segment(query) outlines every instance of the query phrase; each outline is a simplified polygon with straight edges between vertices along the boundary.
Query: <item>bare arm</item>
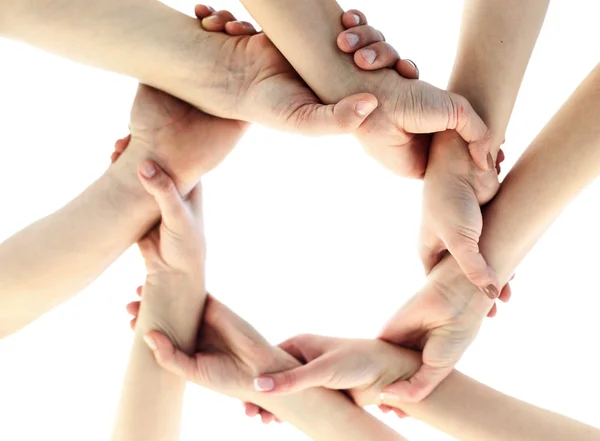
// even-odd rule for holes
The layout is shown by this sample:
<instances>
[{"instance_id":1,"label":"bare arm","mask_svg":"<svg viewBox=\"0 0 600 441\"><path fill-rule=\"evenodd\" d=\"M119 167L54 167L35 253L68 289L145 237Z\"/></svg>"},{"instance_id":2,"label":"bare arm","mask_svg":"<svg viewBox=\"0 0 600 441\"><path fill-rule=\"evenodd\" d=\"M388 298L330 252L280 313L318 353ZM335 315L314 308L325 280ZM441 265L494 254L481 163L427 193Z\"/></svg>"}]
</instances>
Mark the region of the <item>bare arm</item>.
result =
<instances>
[{"instance_id":1,"label":"bare arm","mask_svg":"<svg viewBox=\"0 0 600 441\"><path fill-rule=\"evenodd\" d=\"M246 127L238 122L211 117L164 93L146 86L140 86L134 103L131 121L132 143L113 166L78 197L62 209L24 229L0 245L0 336L5 336L18 330L46 312L67 300L96 278L133 243L149 230L159 216L156 204L139 183L136 171L139 163L146 158L156 159L176 180L178 188L185 194L196 184L202 175L215 166L233 149Z\"/></svg>"},{"instance_id":2,"label":"bare arm","mask_svg":"<svg viewBox=\"0 0 600 441\"><path fill-rule=\"evenodd\" d=\"M600 174L600 69L598 64L532 143L505 179L497 196L484 212L485 226L481 243L482 252L498 273L501 282L506 283L519 263L556 218L577 195Z\"/></svg>"},{"instance_id":3,"label":"bare arm","mask_svg":"<svg viewBox=\"0 0 600 441\"><path fill-rule=\"evenodd\" d=\"M562 441L567 439L581 441L600 441L600 430L558 414L532 405L503 394L480 383L454 370L422 403L402 405L403 409L412 416L462 441L478 441L484 439L490 441Z\"/></svg>"},{"instance_id":4,"label":"bare arm","mask_svg":"<svg viewBox=\"0 0 600 441\"><path fill-rule=\"evenodd\" d=\"M236 92L227 90L231 85L228 69L221 51L227 40L227 36L205 32L196 19L181 13L155 0L106 0L95 2L80 0L33 0L29 1L11 0L0 0L0 35L21 41L80 62L127 75L184 99L213 114L227 117L233 104L232 99Z\"/></svg>"},{"instance_id":5,"label":"bare arm","mask_svg":"<svg viewBox=\"0 0 600 441\"><path fill-rule=\"evenodd\" d=\"M112 441L178 441L185 383L183 379L160 368L156 362L148 345L143 341L144 335L150 331L159 330L168 334L183 352L195 353L198 330L206 298L204 265L206 253L203 225L202 198L200 184L192 190L186 202L182 198L173 181L160 167L150 161L145 161L140 167L140 179L144 187L155 199L160 209L161 221L138 244L145 262L147 274L143 290L144 301L137 320L133 347L126 375ZM146 172L148 165L154 172L150 174Z\"/></svg>"},{"instance_id":6,"label":"bare arm","mask_svg":"<svg viewBox=\"0 0 600 441\"><path fill-rule=\"evenodd\" d=\"M494 137L493 147L497 150L504 140L506 130L523 77L543 23L550 0L513 0L498 2L483 0L466 0L463 9L463 15L459 45L452 74L449 85L449 89L466 97L489 127Z\"/></svg>"},{"instance_id":7,"label":"bare arm","mask_svg":"<svg viewBox=\"0 0 600 441\"><path fill-rule=\"evenodd\" d=\"M0 338L16 331L66 300L89 284L134 242L151 227L158 217L158 211L155 204L137 181L136 172L140 149L138 145L131 145L130 150L124 154L120 161L65 207L19 232L0 245Z\"/></svg>"}]
</instances>

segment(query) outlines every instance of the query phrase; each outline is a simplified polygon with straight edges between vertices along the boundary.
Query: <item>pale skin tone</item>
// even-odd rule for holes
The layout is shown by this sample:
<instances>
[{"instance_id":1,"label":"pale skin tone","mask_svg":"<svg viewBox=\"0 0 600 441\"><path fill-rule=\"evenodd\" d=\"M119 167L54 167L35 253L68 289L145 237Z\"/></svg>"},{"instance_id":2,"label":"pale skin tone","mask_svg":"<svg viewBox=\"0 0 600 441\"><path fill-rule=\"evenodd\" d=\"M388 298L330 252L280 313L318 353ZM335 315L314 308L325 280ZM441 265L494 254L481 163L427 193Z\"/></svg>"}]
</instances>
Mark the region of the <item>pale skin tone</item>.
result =
<instances>
[{"instance_id":1,"label":"pale skin tone","mask_svg":"<svg viewBox=\"0 0 600 441\"><path fill-rule=\"evenodd\" d=\"M600 430L502 394L454 370L429 396L419 403L401 405L402 409L410 415L461 441L561 441L565 440L592 441L600 440ZM385 384L413 375L419 369L419 353L378 340L353 340L302 334L285 342L279 346L307 364L273 377L278 384L286 384L281 393L294 394L310 388L323 387L339 390L346 390L358 406L386 403L391 406L397 405L396 399L381 393ZM268 378L263 377L257 386Z\"/></svg>"},{"instance_id":2,"label":"pale skin tone","mask_svg":"<svg viewBox=\"0 0 600 441\"><path fill-rule=\"evenodd\" d=\"M14 333L46 312L66 301L89 284L157 221L158 211L153 200L141 186L136 174L137 165L145 158L155 159L174 179L181 192L185 195L204 174L219 164L229 153L248 127L246 123L212 117L173 97L147 86L140 86L132 110L130 125L131 131L130 147L120 160L78 197L60 210L24 229L4 242L0 247L0 337ZM227 29L234 35L255 34L254 28L230 22ZM216 14L204 7L199 6L196 11L200 20ZM129 138L116 142L117 155L121 154L129 142ZM209 29L221 30L223 25L208 21L206 25ZM36 278L28 277L35 267ZM63 276L68 267L69 277ZM225 13L216 16L220 19Z\"/></svg>"},{"instance_id":3,"label":"pale skin tone","mask_svg":"<svg viewBox=\"0 0 600 441\"><path fill-rule=\"evenodd\" d=\"M79 0L33 0L25 2L18 0L0 0L0 35L7 38L19 40L68 58L108 70L128 75L190 103L209 114L224 118L256 122L275 128L310 134L349 133L356 129L377 104L376 98L369 94L361 94L341 100L337 105L324 106L313 93L297 76L294 70L267 38L256 38L251 41L234 38L207 32L194 19L154 0L105 0L98 2Z\"/></svg>"},{"instance_id":4,"label":"pale skin tone","mask_svg":"<svg viewBox=\"0 0 600 441\"><path fill-rule=\"evenodd\" d=\"M146 160L140 164L138 172L140 181L144 188L155 200L160 209L161 223L150 231L138 245L146 263L147 275L144 287L145 297L144 306L140 312L137 329L125 378L116 420L111 440L116 441L126 440L163 441L179 439L179 430L185 383L181 378L162 369L158 366L143 339L144 334L153 330L160 330L170 336L182 350L193 353L200 319L206 298L204 283L205 244L202 220L202 208L201 189L199 183L189 194L186 202L182 199L173 181L156 163Z\"/></svg>"},{"instance_id":5,"label":"pale skin tone","mask_svg":"<svg viewBox=\"0 0 600 441\"><path fill-rule=\"evenodd\" d=\"M442 102L451 103L453 95L437 95L424 83L398 80L385 70L372 75L357 70L351 60L336 55L333 47L323 43L331 40L341 26L338 19L340 8L334 0L310 0L299 2L292 0L241 0L277 46L306 81L324 101L333 101L352 91L371 91L380 99L381 105L356 132L371 155L385 166L402 175L425 176L424 210L420 254L428 273L448 249L454 255L468 278L490 298L497 298L501 285L493 269L479 251L478 243L482 228L480 205L488 202L498 190L499 185L494 166L525 70L542 24L549 0L512 1L508 4L483 0L470 0L466 2L459 50L449 90L476 102L475 111L479 112L490 129L488 141L469 144L470 157L466 148L471 136L462 131L472 126L458 121L440 128L430 120L422 127L412 127L410 115L403 120L409 133L436 132L455 128L466 142L450 150L436 141L430 146L440 151L433 157L429 152L429 138L406 136L401 127L391 124L394 113L387 107L397 95L428 97L418 102L435 103L443 108ZM379 58L384 58L390 48L381 43L370 55L354 55L370 61L374 55L378 66L386 66ZM380 136L370 136L373 129ZM453 109L462 107L454 103Z\"/></svg>"},{"instance_id":6,"label":"pale skin tone","mask_svg":"<svg viewBox=\"0 0 600 441\"><path fill-rule=\"evenodd\" d=\"M484 211L485 228L482 238L482 252L498 271L501 282L507 282L519 263L556 218L581 191L600 174L600 128L597 123L600 113L600 65L595 68L532 143L506 178L499 193ZM493 306L491 300L479 295L462 273L457 263L451 256L446 256L432 271L424 288L395 314L380 334L380 339L421 349L423 365L410 379L387 387L388 401L403 409L410 403L422 400L453 371L455 365L477 335L483 319ZM461 142L450 132L444 142ZM296 380L287 378L288 383Z\"/></svg>"}]
</instances>

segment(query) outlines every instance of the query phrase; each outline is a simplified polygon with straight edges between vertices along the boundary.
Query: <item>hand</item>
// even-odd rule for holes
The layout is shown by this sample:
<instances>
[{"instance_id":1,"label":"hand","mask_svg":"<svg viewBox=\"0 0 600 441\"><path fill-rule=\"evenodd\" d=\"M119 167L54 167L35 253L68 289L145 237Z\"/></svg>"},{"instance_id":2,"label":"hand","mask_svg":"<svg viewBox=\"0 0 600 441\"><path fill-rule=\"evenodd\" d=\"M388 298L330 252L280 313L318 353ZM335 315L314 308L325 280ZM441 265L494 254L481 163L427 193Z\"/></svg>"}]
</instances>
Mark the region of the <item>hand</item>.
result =
<instances>
[{"instance_id":1,"label":"hand","mask_svg":"<svg viewBox=\"0 0 600 441\"><path fill-rule=\"evenodd\" d=\"M249 125L239 121L222 119L203 113L192 106L168 94L145 85L140 85L132 107L130 123L131 138L138 145L142 145L151 159L155 160L173 179L178 189L185 194L199 181L200 177L218 165L233 149Z\"/></svg>"},{"instance_id":2,"label":"hand","mask_svg":"<svg viewBox=\"0 0 600 441\"><path fill-rule=\"evenodd\" d=\"M169 338L155 330L145 336L145 340L154 353L157 363L167 371L212 390L240 400L261 401L261 396L254 390L253 379L260 375L294 367L299 364L293 358L271 345L249 324L209 294L206 302L196 348L197 354L189 356L175 347ZM131 323L132 329L136 324L136 320L140 307L140 301L127 304L127 311L134 316ZM138 287L137 294L142 295L143 289Z\"/></svg>"},{"instance_id":3,"label":"hand","mask_svg":"<svg viewBox=\"0 0 600 441\"><path fill-rule=\"evenodd\" d=\"M452 254L469 280L478 287L492 300L499 296L499 284L495 272L486 262L479 250L479 240L483 226L483 219L480 206L490 201L497 193L500 185L498 179L499 165L505 157L501 154L498 158L498 168L484 171L474 166L466 150L466 144L456 133L449 131L434 135L424 185L424 197L420 243L420 253L427 275L443 257L447 249Z\"/></svg>"},{"instance_id":4,"label":"hand","mask_svg":"<svg viewBox=\"0 0 600 441\"><path fill-rule=\"evenodd\" d=\"M367 339L362 340L333 338L314 335L300 335L278 345L305 365L285 371L260 377L255 380L255 386L259 392L274 394L284 394L295 393L309 388L320 387L346 391L358 406L362 407L372 404L380 404L380 393L385 386L397 381L410 378L420 367L420 354L379 340Z\"/></svg>"},{"instance_id":5,"label":"hand","mask_svg":"<svg viewBox=\"0 0 600 441\"><path fill-rule=\"evenodd\" d=\"M401 408L403 402L418 402L427 397L450 373L476 336L486 314L495 315L496 310L492 300L480 295L477 289L465 277L453 258L448 256L433 269L428 278L426 285L391 318L378 337L391 343L422 351L422 365L417 373L408 380L386 387L383 392L392 398L385 403ZM503 301L508 301L510 297L510 289L504 289L499 298Z\"/></svg>"},{"instance_id":6,"label":"hand","mask_svg":"<svg viewBox=\"0 0 600 441\"><path fill-rule=\"evenodd\" d=\"M409 60L400 60L395 50L388 44L384 43L382 34L366 26L367 22L365 15L355 10L345 14L343 21L345 26L358 22L362 26L342 33L338 39L338 45L343 52L354 53L355 64L362 69L375 70L385 67L395 68L402 77L395 76L393 71L385 69L377 73L377 86L375 95L380 99L380 105L358 130L357 134L368 152L384 166L397 173L411 177L422 177L425 171L429 144L429 137L414 135L453 129L470 144L465 151L470 153L477 166L483 170L493 169L493 159L490 154L491 138L483 122L463 97L436 88L424 82L404 80L418 78L418 68ZM373 45L362 48L365 43L373 43Z\"/></svg>"},{"instance_id":7,"label":"hand","mask_svg":"<svg viewBox=\"0 0 600 441\"><path fill-rule=\"evenodd\" d=\"M271 42L264 33L258 33L249 23L236 21L235 17L228 11L218 11L203 5L197 5L195 9L196 16L202 20L202 25L205 30L219 32L225 31L231 37L223 48L224 57L232 61L228 71L236 73L236 77L243 79L241 83L236 82L238 101L231 114L235 118L258 123L273 128L313 135L352 133L377 106L377 99L372 94L364 93L356 94L346 98L334 105L323 105L283 56Z\"/></svg>"}]
</instances>

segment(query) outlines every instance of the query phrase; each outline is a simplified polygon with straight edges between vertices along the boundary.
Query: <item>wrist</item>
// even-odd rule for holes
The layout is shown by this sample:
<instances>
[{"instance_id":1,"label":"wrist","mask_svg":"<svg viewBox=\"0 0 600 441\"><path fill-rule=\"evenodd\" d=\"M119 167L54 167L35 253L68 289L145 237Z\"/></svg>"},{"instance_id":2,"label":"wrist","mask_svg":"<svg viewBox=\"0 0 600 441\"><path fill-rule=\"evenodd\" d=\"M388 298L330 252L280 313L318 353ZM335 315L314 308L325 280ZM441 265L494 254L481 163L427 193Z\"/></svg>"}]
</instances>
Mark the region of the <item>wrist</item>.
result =
<instances>
[{"instance_id":1,"label":"wrist","mask_svg":"<svg viewBox=\"0 0 600 441\"><path fill-rule=\"evenodd\" d=\"M188 354L192 354L195 349L198 330L200 325L206 297L203 281L196 283L165 282L164 278L160 284L151 284L147 281L143 289L143 297L142 306L139 313L138 320L140 327L144 333L154 330L158 331L169 337L174 344Z\"/></svg>"}]
</instances>

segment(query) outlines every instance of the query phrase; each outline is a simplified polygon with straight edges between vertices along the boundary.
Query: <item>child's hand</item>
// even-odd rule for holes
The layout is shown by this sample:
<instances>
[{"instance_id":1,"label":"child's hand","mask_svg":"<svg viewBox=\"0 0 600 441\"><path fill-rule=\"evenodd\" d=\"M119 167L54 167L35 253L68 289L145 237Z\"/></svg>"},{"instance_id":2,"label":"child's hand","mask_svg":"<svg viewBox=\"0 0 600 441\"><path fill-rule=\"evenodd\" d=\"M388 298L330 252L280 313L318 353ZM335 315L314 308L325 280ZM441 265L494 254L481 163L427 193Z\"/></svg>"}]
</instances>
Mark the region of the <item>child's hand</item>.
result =
<instances>
[{"instance_id":1,"label":"child's hand","mask_svg":"<svg viewBox=\"0 0 600 441\"><path fill-rule=\"evenodd\" d=\"M286 394L298 392L305 389L319 387L347 391L358 406L381 404L380 393L384 387L397 381L410 378L420 367L420 354L379 340L355 340L309 335L300 335L278 345L305 365L289 370L256 378L254 382L257 391L270 394Z\"/></svg>"}]
</instances>

